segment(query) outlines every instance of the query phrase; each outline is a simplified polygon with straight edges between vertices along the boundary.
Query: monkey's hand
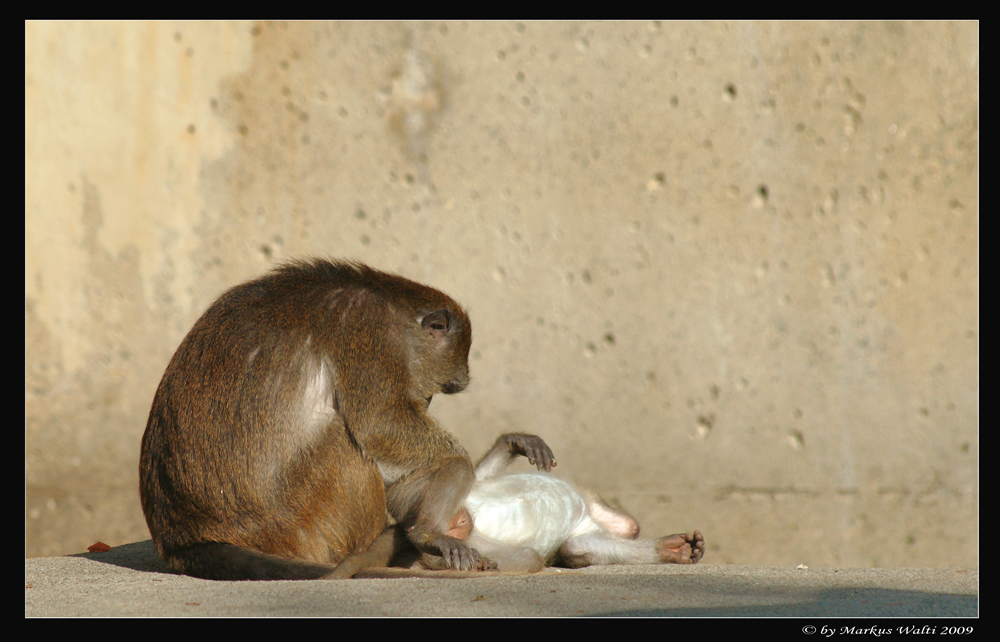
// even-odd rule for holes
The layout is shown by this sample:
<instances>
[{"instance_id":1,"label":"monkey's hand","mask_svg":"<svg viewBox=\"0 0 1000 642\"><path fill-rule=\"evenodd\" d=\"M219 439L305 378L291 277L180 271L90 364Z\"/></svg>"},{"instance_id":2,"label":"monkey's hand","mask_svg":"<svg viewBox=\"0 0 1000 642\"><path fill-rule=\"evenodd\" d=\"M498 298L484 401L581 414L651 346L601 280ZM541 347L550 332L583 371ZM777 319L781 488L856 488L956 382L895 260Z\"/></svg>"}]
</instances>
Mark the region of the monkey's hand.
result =
<instances>
[{"instance_id":1,"label":"monkey's hand","mask_svg":"<svg viewBox=\"0 0 1000 642\"><path fill-rule=\"evenodd\" d=\"M483 556L479 552L460 540L446 535L437 535L424 539L417 547L424 552L426 561L427 555L440 555L444 568L467 571L476 570L489 570L497 568L497 563ZM438 565L432 563L428 568L433 568Z\"/></svg>"},{"instance_id":2,"label":"monkey's hand","mask_svg":"<svg viewBox=\"0 0 1000 642\"><path fill-rule=\"evenodd\" d=\"M530 464L536 465L539 470L549 471L557 465L551 449L539 436L520 433L509 433L500 437L507 446L511 455L522 455L526 457Z\"/></svg>"}]
</instances>

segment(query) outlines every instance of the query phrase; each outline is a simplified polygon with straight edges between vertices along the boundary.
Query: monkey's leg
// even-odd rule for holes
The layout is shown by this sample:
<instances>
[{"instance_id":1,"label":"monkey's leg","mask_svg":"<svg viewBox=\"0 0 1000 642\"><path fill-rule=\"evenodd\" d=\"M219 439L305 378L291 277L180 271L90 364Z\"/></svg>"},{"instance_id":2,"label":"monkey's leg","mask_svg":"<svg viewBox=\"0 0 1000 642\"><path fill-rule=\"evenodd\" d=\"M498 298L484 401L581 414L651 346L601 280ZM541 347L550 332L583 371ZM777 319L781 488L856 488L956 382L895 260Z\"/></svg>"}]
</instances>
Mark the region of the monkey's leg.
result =
<instances>
[{"instance_id":1,"label":"monkey's leg","mask_svg":"<svg viewBox=\"0 0 1000 642\"><path fill-rule=\"evenodd\" d=\"M491 449L483 457L476 466L476 481L491 479L504 470L515 457L521 455L525 456L531 464L536 465L539 470L549 471L557 464L551 449L541 438L534 435L518 433L508 433L500 436Z\"/></svg>"},{"instance_id":2,"label":"monkey's leg","mask_svg":"<svg viewBox=\"0 0 1000 642\"><path fill-rule=\"evenodd\" d=\"M441 458L395 482L386 490L386 502L390 513L406 533L408 540L425 556L440 556L446 568L462 570L482 570L496 566L462 541L447 534L451 523L474 480L474 474L470 462L462 457L452 456Z\"/></svg>"},{"instance_id":3,"label":"monkey's leg","mask_svg":"<svg viewBox=\"0 0 1000 642\"><path fill-rule=\"evenodd\" d=\"M580 494L584 497L589 512L594 521L613 535L623 539L636 539L640 531L637 521L625 512L612 508L591 491L581 490Z\"/></svg>"},{"instance_id":4,"label":"monkey's leg","mask_svg":"<svg viewBox=\"0 0 1000 642\"><path fill-rule=\"evenodd\" d=\"M663 537L655 541L657 553L660 563L697 563L705 555L704 538L698 530L692 535L685 533ZM636 539L639 533L639 526L635 519L622 511L612 508L591 492L582 491L592 519L616 537L631 540Z\"/></svg>"},{"instance_id":5,"label":"monkey's leg","mask_svg":"<svg viewBox=\"0 0 1000 642\"><path fill-rule=\"evenodd\" d=\"M559 549L558 558L563 564L571 568L580 568L593 565L632 564L654 564L661 563L655 542L648 540L631 540L618 538L605 531L601 530L570 537Z\"/></svg>"},{"instance_id":6,"label":"monkey's leg","mask_svg":"<svg viewBox=\"0 0 1000 642\"><path fill-rule=\"evenodd\" d=\"M630 564L654 564L671 563L688 564L697 563L704 556L704 539L699 531L695 531L693 535L683 534L672 535L656 540L631 540L618 538L603 530L570 537L560 548L557 556L567 567L576 568L593 565Z\"/></svg>"}]
</instances>

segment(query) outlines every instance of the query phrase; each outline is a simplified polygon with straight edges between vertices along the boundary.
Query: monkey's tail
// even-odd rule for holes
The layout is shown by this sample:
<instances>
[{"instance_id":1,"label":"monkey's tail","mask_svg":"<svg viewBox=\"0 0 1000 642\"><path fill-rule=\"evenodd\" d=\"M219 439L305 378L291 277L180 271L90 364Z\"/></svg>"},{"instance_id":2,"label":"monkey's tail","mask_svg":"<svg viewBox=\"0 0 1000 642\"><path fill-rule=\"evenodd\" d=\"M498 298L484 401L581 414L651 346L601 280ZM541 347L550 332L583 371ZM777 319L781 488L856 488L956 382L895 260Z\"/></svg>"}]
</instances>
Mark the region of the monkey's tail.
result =
<instances>
[{"instance_id":1,"label":"monkey's tail","mask_svg":"<svg viewBox=\"0 0 1000 642\"><path fill-rule=\"evenodd\" d=\"M337 567L294 560L227 543L207 542L179 547L167 552L166 559L171 570L202 579L230 581L247 581L301 580L346 577L337 573Z\"/></svg>"}]
</instances>

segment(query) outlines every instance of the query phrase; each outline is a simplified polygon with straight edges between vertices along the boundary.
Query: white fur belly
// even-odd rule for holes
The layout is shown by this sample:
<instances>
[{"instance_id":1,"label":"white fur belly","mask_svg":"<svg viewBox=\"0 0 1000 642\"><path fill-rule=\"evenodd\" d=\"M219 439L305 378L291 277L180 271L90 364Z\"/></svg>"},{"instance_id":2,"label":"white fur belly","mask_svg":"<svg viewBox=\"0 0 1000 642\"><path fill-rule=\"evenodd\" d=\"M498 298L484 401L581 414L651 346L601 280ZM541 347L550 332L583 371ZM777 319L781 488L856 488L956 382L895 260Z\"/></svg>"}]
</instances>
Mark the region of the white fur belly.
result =
<instances>
[{"instance_id":1,"label":"white fur belly","mask_svg":"<svg viewBox=\"0 0 1000 642\"><path fill-rule=\"evenodd\" d=\"M475 531L481 535L503 544L534 549L544 558L549 559L570 536L598 528L589 515L585 501L568 483L549 475L534 473L523 473L504 476L475 483L465 503L473 518Z\"/></svg>"}]
</instances>

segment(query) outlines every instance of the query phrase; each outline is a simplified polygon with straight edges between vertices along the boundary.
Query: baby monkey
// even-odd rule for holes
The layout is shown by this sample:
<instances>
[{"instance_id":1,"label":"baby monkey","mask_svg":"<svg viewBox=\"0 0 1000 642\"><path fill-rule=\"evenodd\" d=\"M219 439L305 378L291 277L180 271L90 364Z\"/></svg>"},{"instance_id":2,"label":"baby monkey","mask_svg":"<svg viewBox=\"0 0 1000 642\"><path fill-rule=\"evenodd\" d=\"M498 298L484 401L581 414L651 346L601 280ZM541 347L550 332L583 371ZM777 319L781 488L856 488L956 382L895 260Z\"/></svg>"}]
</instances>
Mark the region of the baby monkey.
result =
<instances>
[{"instance_id":1,"label":"baby monkey","mask_svg":"<svg viewBox=\"0 0 1000 642\"><path fill-rule=\"evenodd\" d=\"M634 518L609 506L592 493L577 490L565 481L542 473L524 473L500 475L516 454L523 454L541 470L549 471L556 463L549 447L539 438L532 435L509 434L502 436L476 467L476 481L461 507L448 524L447 534L468 544L486 557L502 571L537 572L549 564L577 568L593 565L629 564L698 563L705 554L705 540L700 532L674 534L654 540L638 539L639 526ZM434 568L420 561L418 567Z\"/></svg>"},{"instance_id":2,"label":"baby monkey","mask_svg":"<svg viewBox=\"0 0 1000 642\"><path fill-rule=\"evenodd\" d=\"M537 570L534 566L520 567L504 556L503 549L527 549L533 551L544 564L578 568L593 565L627 564L698 563L705 554L705 540L700 532L675 534L654 540L638 539L639 526L634 518L609 506L592 493L585 491L578 492L573 486L555 477L537 473L522 473L476 482L452 523L452 536L460 539L467 533L468 544L498 562L500 570Z\"/></svg>"}]
</instances>

